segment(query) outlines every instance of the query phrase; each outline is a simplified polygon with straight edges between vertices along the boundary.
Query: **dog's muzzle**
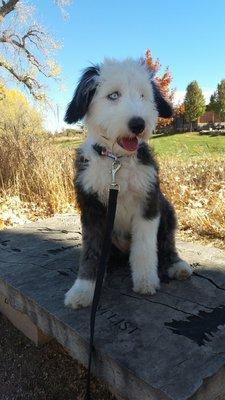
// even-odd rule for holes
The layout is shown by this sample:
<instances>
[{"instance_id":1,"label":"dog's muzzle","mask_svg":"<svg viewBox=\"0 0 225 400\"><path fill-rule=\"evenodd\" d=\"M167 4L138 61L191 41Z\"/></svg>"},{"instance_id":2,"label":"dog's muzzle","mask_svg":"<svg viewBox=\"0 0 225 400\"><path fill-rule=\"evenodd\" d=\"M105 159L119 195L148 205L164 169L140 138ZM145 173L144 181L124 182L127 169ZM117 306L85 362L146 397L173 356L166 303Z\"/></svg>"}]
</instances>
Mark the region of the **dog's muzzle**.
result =
<instances>
[{"instance_id":1,"label":"dog's muzzle","mask_svg":"<svg viewBox=\"0 0 225 400\"><path fill-rule=\"evenodd\" d=\"M145 120L143 118L139 117L134 117L130 119L128 123L129 130L133 133L137 135L141 134L144 131L145 127Z\"/></svg>"}]
</instances>

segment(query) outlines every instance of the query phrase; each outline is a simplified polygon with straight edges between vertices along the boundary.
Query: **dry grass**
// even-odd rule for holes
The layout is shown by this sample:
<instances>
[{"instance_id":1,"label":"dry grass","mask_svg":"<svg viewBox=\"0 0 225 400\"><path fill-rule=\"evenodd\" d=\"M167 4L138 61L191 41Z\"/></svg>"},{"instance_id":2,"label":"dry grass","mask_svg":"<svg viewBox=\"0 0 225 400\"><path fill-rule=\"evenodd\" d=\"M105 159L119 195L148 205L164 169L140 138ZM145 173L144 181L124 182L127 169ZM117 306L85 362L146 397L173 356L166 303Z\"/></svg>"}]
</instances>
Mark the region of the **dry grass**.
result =
<instances>
[{"instance_id":1,"label":"dry grass","mask_svg":"<svg viewBox=\"0 0 225 400\"><path fill-rule=\"evenodd\" d=\"M42 215L49 215L67 210L68 205L74 203L73 186L73 171L72 152L53 145L51 141L44 138L29 136L23 136L18 138L12 135L0 135L0 163L1 167L0 172L0 206L2 210L6 208L8 202L16 209L16 203L22 202L26 209L30 205L31 215L39 210ZM14 201L12 205L10 200L13 196Z\"/></svg>"},{"instance_id":2,"label":"dry grass","mask_svg":"<svg viewBox=\"0 0 225 400\"><path fill-rule=\"evenodd\" d=\"M225 188L225 160L223 156L215 156L211 157L205 156L184 160L181 158L161 157L160 159L162 188L167 197L171 200L174 205L178 215L180 232L186 231L186 236L199 239L199 238L206 241L213 240L217 246L225 248Z\"/></svg>"},{"instance_id":3,"label":"dry grass","mask_svg":"<svg viewBox=\"0 0 225 400\"><path fill-rule=\"evenodd\" d=\"M27 219L34 219L60 212L68 211L74 205L73 182L73 150L57 146L49 139L29 137L18 138L11 136L1 135L0 140L0 226L17 223ZM161 155L158 157L161 168L162 191L172 200L178 214L180 231L182 237L212 242L218 246L225 248L225 158L221 155L205 155L198 157L187 158L166 156Z\"/></svg>"}]
</instances>

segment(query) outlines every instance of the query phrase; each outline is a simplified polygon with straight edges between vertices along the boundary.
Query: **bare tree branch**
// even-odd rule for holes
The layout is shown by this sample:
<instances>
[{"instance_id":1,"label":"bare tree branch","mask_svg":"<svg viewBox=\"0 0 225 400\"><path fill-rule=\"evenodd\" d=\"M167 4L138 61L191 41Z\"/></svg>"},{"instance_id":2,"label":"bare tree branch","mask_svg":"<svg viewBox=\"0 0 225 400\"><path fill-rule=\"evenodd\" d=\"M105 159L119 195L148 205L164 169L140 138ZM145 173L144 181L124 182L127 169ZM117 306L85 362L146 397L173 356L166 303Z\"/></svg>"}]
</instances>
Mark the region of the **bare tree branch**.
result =
<instances>
[{"instance_id":1,"label":"bare tree branch","mask_svg":"<svg viewBox=\"0 0 225 400\"><path fill-rule=\"evenodd\" d=\"M30 92L31 95L37 100L42 100L44 99L44 95L41 91L42 87L36 79L30 76L29 72L28 72L24 74L19 74L15 69L12 64L5 60L4 58L0 57L0 68L2 67L3 68L9 72L19 83L21 83L27 87Z\"/></svg>"},{"instance_id":2,"label":"bare tree branch","mask_svg":"<svg viewBox=\"0 0 225 400\"><path fill-rule=\"evenodd\" d=\"M24 53L28 61L29 62L38 69L38 71L44 75L46 77L51 77L51 75L47 70L46 65L41 64L41 63L29 50L26 46L26 40L30 40L38 49L38 42L42 41L41 36L45 36L44 32L39 31L35 29L30 28L29 31L20 38L19 35L15 34L10 34L10 32L4 31L2 35L2 37L0 37L0 43L5 43L10 44L13 48L17 48ZM34 40L30 38L34 37Z\"/></svg>"},{"instance_id":3,"label":"bare tree branch","mask_svg":"<svg viewBox=\"0 0 225 400\"><path fill-rule=\"evenodd\" d=\"M69 15L65 10L65 7L71 4L72 0L54 0L54 2L60 9L62 13L63 18L66 19L70 16Z\"/></svg>"},{"instance_id":4,"label":"bare tree branch","mask_svg":"<svg viewBox=\"0 0 225 400\"><path fill-rule=\"evenodd\" d=\"M3 4L0 8L0 22L2 21L7 14L14 10L16 5L19 1L20 0L10 0L7 2L3 2L2 0L2 4Z\"/></svg>"},{"instance_id":5,"label":"bare tree branch","mask_svg":"<svg viewBox=\"0 0 225 400\"><path fill-rule=\"evenodd\" d=\"M36 8L28 2L24 2L20 0L0 0L0 73L2 70L2 79L4 79L5 72L26 87L30 93L35 99L39 100L44 98L43 92L45 87L40 77L51 78L59 80L58 76L60 72L59 66L57 65L52 57L59 46L50 36L35 20L33 16ZM64 8L72 2L72 0L52 0L62 11L65 16Z\"/></svg>"}]
</instances>

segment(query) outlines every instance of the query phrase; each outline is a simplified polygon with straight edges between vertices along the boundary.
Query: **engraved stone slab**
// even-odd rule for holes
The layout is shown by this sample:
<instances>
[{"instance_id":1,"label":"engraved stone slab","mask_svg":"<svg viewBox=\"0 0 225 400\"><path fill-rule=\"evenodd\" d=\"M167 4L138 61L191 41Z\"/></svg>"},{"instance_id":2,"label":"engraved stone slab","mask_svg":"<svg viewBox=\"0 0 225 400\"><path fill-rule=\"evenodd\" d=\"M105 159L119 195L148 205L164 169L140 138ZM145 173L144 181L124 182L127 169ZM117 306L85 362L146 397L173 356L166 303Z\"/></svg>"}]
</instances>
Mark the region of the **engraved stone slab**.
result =
<instances>
[{"instance_id":1,"label":"engraved stone slab","mask_svg":"<svg viewBox=\"0 0 225 400\"><path fill-rule=\"evenodd\" d=\"M159 292L153 296L144 296L133 293L129 267L115 268L109 273L105 283L96 321L95 342L94 373L105 380L117 395L124 399L135 400L214 400L225 399L225 252L210 247L181 242L177 245L183 257L194 264L194 276L185 282L175 281L163 283ZM0 231L0 294L12 307L28 316L38 328L48 335L54 337L67 348L72 356L87 366L90 308L77 310L66 308L63 303L64 295L75 279L78 265L81 243L79 216L66 214L34 223L27 224L22 227Z\"/></svg>"}]
</instances>

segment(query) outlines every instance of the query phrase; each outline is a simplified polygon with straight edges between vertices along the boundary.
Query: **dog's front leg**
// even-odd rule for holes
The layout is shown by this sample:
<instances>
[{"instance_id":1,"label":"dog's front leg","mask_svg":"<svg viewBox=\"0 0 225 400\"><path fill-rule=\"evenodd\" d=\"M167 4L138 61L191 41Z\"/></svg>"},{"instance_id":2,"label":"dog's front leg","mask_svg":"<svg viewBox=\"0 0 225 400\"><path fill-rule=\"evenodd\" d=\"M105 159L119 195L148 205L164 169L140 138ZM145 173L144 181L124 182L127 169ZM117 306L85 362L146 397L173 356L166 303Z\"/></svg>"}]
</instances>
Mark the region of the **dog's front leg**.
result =
<instances>
[{"instance_id":1,"label":"dog's front leg","mask_svg":"<svg viewBox=\"0 0 225 400\"><path fill-rule=\"evenodd\" d=\"M132 229L132 239L130 255L130 263L132 272L133 284L133 291L144 294L154 294L159 287L160 283L158 275L158 266L157 243L157 237L159 222L160 217L158 216L151 219L145 219L141 216L134 218Z\"/></svg>"},{"instance_id":2,"label":"dog's front leg","mask_svg":"<svg viewBox=\"0 0 225 400\"><path fill-rule=\"evenodd\" d=\"M99 219L98 221L91 218L90 224L89 222L88 225L86 220L82 225L83 235L83 245L82 252L78 274L77 278L74 284L71 288L66 294L65 299L65 305L69 306L75 309L88 306L92 303L94 293L97 268L99 264L100 257L102 246L104 231L103 227L104 223L98 214Z\"/></svg>"}]
</instances>

